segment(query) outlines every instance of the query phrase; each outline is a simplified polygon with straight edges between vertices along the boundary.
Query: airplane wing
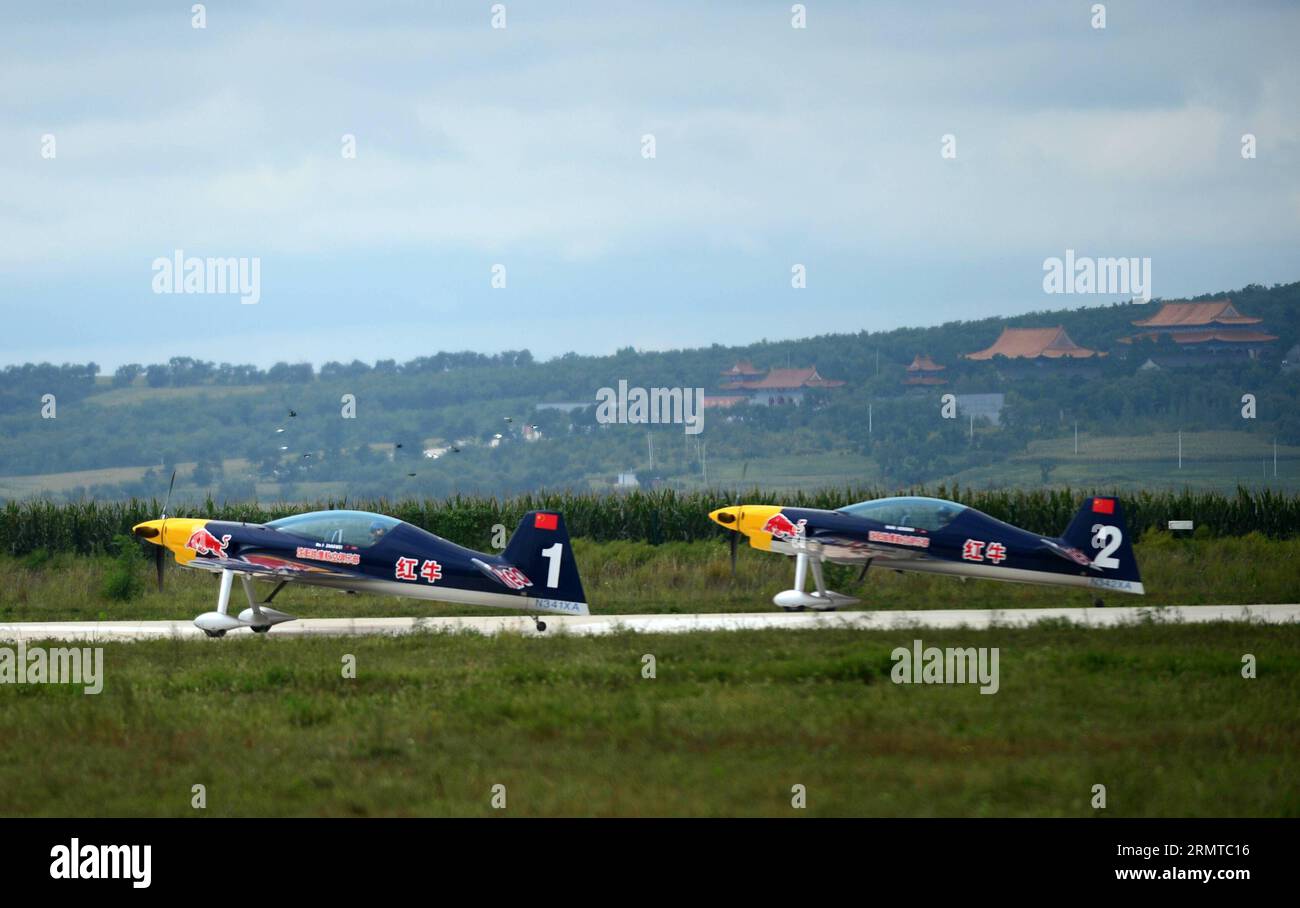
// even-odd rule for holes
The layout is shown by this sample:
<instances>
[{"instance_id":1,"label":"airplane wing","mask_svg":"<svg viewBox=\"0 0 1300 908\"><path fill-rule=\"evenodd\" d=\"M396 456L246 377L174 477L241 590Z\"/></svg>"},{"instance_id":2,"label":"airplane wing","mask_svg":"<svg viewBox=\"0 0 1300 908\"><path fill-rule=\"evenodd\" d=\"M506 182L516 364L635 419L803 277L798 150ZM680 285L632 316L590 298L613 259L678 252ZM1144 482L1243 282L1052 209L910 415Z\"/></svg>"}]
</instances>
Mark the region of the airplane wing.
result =
<instances>
[{"instance_id":1,"label":"airplane wing","mask_svg":"<svg viewBox=\"0 0 1300 908\"><path fill-rule=\"evenodd\" d=\"M861 563L878 559L883 561L916 560L929 558L926 548L909 546L900 544L888 544L884 541L869 541L832 537L814 539L816 551L812 553L824 560L848 564Z\"/></svg>"},{"instance_id":2,"label":"airplane wing","mask_svg":"<svg viewBox=\"0 0 1300 908\"><path fill-rule=\"evenodd\" d=\"M236 558L216 557L196 557L183 566L219 573L226 570L245 575L291 581L311 575L316 576L325 575L348 578L366 579L364 574L335 566L309 565L270 554L257 554L253 553Z\"/></svg>"}]
</instances>

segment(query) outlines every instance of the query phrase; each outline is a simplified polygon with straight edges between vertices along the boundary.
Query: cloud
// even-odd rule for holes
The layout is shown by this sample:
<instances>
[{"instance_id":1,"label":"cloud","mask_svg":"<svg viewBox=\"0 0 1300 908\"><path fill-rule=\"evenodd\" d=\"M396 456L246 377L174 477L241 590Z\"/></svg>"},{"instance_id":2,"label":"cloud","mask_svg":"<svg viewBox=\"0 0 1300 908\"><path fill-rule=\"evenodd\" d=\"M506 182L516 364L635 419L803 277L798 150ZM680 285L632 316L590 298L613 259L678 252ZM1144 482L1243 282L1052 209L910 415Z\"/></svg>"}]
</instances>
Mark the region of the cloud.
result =
<instances>
[{"instance_id":1,"label":"cloud","mask_svg":"<svg viewBox=\"0 0 1300 908\"><path fill-rule=\"evenodd\" d=\"M791 261L858 261L836 292L804 297L802 323L852 331L852 279L886 292L926 282L924 271L954 267L992 281L933 309L933 318L964 317L1011 288L1035 286L1037 266L1006 276L1007 262L1036 263L1068 246L1098 254L1177 259L1189 249L1216 248L1226 280L1267 249L1300 241L1299 66L1290 46L1300 12L1288 5L1259 5L1227 13L1212 4L1111 4L1106 31L1090 29L1085 7L1014 3L996 6L824 3L811 7L808 31L791 30L786 8L743 4L624 7L591 3L556 9L511 3L505 32L489 29L486 7L393 3L370 6L210 5L207 30L190 29L188 14L141 3L110 17L97 5L0 12L0 266L0 307L12 316L10 357L51 344L30 309L104 317L101 305L132 306L153 258L180 247L204 255L257 255L294 266L321 313L352 317L328 288L427 256L432 271L482 271L488 261L550 260L598 269L601 275L533 305L597 306L594 289L658 256L648 291L729 300L733 324L756 305L741 302L739 266L774 275L768 306L780 307ZM674 280L674 264L688 249L697 285ZM588 338L605 349L619 345L617 320ZM1240 159L1241 133L1258 134L1260 159ZM957 160L939 157L941 135L957 136ZM684 325L679 344L716 339L712 334ZM646 132L657 137L657 158L643 160L639 143ZM417 283L425 274L384 274L380 285ZM58 139L56 160L39 157L46 132ZM339 155L344 133L357 137L357 159ZM160 327L162 344L189 342L187 334Z\"/></svg>"}]
</instances>

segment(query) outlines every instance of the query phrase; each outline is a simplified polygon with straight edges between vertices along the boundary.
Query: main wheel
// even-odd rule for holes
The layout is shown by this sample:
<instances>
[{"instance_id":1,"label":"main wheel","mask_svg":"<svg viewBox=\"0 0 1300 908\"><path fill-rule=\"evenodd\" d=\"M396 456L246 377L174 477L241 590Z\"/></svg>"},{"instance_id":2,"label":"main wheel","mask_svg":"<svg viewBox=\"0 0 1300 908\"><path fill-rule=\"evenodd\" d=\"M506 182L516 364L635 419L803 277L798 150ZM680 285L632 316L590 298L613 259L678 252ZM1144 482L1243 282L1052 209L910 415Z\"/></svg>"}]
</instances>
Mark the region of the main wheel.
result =
<instances>
[{"instance_id":1,"label":"main wheel","mask_svg":"<svg viewBox=\"0 0 1300 908\"><path fill-rule=\"evenodd\" d=\"M222 630L216 631L204 629L204 633L211 638L219 638L225 635L226 631Z\"/></svg>"},{"instance_id":2,"label":"main wheel","mask_svg":"<svg viewBox=\"0 0 1300 908\"><path fill-rule=\"evenodd\" d=\"M270 630L270 624L265 626L254 626L250 628L254 633L265 634Z\"/></svg>"},{"instance_id":3,"label":"main wheel","mask_svg":"<svg viewBox=\"0 0 1300 908\"><path fill-rule=\"evenodd\" d=\"M1102 598L1096 597L1093 602L1094 607L1104 607L1105 604Z\"/></svg>"}]
</instances>

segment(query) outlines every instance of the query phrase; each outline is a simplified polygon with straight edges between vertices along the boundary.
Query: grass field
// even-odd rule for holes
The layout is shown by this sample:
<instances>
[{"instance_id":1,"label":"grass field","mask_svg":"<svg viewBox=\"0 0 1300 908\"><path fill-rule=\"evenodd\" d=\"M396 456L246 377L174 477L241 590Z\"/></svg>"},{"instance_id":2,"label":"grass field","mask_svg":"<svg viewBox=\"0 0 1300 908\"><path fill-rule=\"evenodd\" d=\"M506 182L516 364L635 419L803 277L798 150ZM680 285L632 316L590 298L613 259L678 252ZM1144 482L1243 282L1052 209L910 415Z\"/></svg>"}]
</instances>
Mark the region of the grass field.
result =
<instances>
[{"instance_id":1,"label":"grass field","mask_svg":"<svg viewBox=\"0 0 1300 908\"><path fill-rule=\"evenodd\" d=\"M59 493L100 484L115 484L141 480L149 469L162 470L158 464L150 466L143 465L45 474L0 476L0 499L23 499L46 492ZM177 462L175 466L177 477L176 496L188 495L192 498L201 498L205 491L193 485L189 480L196 466L195 462ZM243 458L230 458L223 461L223 471L230 476L241 476L249 470L249 462ZM165 495L168 483L164 477L158 495ZM273 499L275 486L269 484L267 500Z\"/></svg>"},{"instance_id":2,"label":"grass field","mask_svg":"<svg viewBox=\"0 0 1300 908\"><path fill-rule=\"evenodd\" d=\"M710 466L710 487L740 485L743 474L746 484L784 491L801 489L810 491L836 484L880 481L883 477L873 460L845 452L808 457L788 456L750 459L746 463L722 461ZM119 483L140 480L150 467L146 465L47 474L0 476L0 499L20 499L46 492L58 493L102 483ZM303 481L295 483L295 497L307 501L344 496L349 485L344 481ZM178 462L176 495L201 499L206 491L188 482L195 462ZM258 500L278 501L281 489L278 483L259 481L254 484ZM244 476L249 470L248 460L232 457L222 462L226 476ZM608 490L611 486L606 473L597 473L586 478L590 487ZM675 483L682 488L704 488L703 480L691 475ZM374 443L370 448L390 453L393 443ZM158 494L165 493L165 482Z\"/></svg>"},{"instance_id":3,"label":"grass field","mask_svg":"<svg viewBox=\"0 0 1300 908\"><path fill-rule=\"evenodd\" d=\"M0 685L0 815L640 815L1297 816L1300 808L1300 627L1233 624L1174 626L1149 623L1100 632L1048 624L1017 630L924 632L924 645L998 647L1000 690L984 696L972 685L898 685L890 682L891 652L921 632L769 631L600 638L436 635L393 638L160 641L105 646L103 692L94 697L61 685ZM1241 678L1242 654L1258 657L1258 678ZM1106 811L1090 807L1095 784L1107 786ZM506 810L490 807L493 785L506 785ZM793 785L806 786L806 811L791 807ZM206 810L190 807L195 784L206 786ZM642 677L643 655L656 658L656 678ZM356 659L356 678L343 678L343 659Z\"/></svg>"},{"instance_id":4,"label":"grass field","mask_svg":"<svg viewBox=\"0 0 1300 908\"><path fill-rule=\"evenodd\" d=\"M1136 436L1096 436L1080 433L1078 454L1074 453L1074 436L1031 441L1025 454L1015 456L1017 460L1050 457L1062 462L1078 461L1117 460L1136 462L1150 461L1177 464L1179 437L1174 431ZM1248 433L1228 431L1183 432L1182 449L1185 462L1199 460L1220 461L1272 459L1273 447L1271 441ZM1300 460L1300 447L1277 445L1278 462Z\"/></svg>"},{"instance_id":5,"label":"grass field","mask_svg":"<svg viewBox=\"0 0 1300 908\"><path fill-rule=\"evenodd\" d=\"M20 500L46 493L58 494L102 484L115 484L138 481L151 469L160 470L159 465L149 466L131 466L35 475L0 476L0 500ZM201 501L207 494L215 494L211 488L197 486L191 480L196 462L176 462L175 467L177 475L174 497L178 501ZM347 484L341 481L296 483L296 494L301 501L324 500L331 497L341 498L346 494ZM228 458L222 462L225 477L240 478L250 475L250 464L245 458ZM256 496L263 501L279 501L281 486L276 483L258 481L254 485ZM167 477L160 480L157 495L164 496L167 490Z\"/></svg>"},{"instance_id":6,"label":"grass field","mask_svg":"<svg viewBox=\"0 0 1300 908\"><path fill-rule=\"evenodd\" d=\"M716 542L672 543L656 546L639 542L596 543L576 538L575 551L592 612L604 614L762 611L771 608L771 596L792 584L792 560L741 547L736 580L731 580L727 546L720 537ZM132 602L113 601L102 593L106 576L113 566L113 559L61 553L50 557L0 558L0 621L188 619L215 606L217 575L169 566L165 593L153 590L151 564L142 557L136 567L146 591ZM1259 535L1210 539L1175 539L1165 533L1151 533L1135 546L1148 594L1142 597L1111 595L1106 601L1115 605L1242 604L1300 601L1300 539L1271 540ZM1087 591L893 572L874 568L859 586L855 569L827 565L827 581L834 589L864 598L862 607L883 609L970 608L1022 608L1090 605L1092 596ZM350 596L324 589L289 588L275 600L278 608L306 617L501 614L498 610L365 595ZM232 602L244 601L237 587Z\"/></svg>"},{"instance_id":7,"label":"grass field","mask_svg":"<svg viewBox=\"0 0 1300 908\"><path fill-rule=\"evenodd\" d=\"M1026 452L1012 456L1004 463L969 469L947 479L974 488L1009 486L1031 488L1043 485L1041 463L1053 464L1048 483L1053 486L1091 487L1133 491L1190 488L1231 493L1239 486L1294 491L1300 488L1300 447L1279 445L1277 449L1277 473L1274 477L1273 445L1269 441L1247 433L1222 431L1182 433L1183 463L1179 466L1177 433L1158 433L1142 436L1080 436L1078 454L1074 453L1074 437L1031 441Z\"/></svg>"},{"instance_id":8,"label":"grass field","mask_svg":"<svg viewBox=\"0 0 1300 908\"><path fill-rule=\"evenodd\" d=\"M1096 488L1124 492L1193 490L1231 495L1240 487L1256 491L1269 490L1289 494L1300 492L1300 469L1280 462L1278 478L1273 477L1270 464L1267 477L1260 461L1214 462L1187 462L1180 471L1175 463L1108 461L1100 459L1091 462L1069 462L1060 464L1051 473L1047 487ZM945 481L971 489L1024 488L1044 488L1038 461L1009 461L993 467L972 468L947 477Z\"/></svg>"},{"instance_id":9,"label":"grass field","mask_svg":"<svg viewBox=\"0 0 1300 908\"><path fill-rule=\"evenodd\" d=\"M101 469L42 474L0 476L0 499L21 499L46 492L61 493L75 488L107 483L114 484L139 480L149 468L144 466L127 466ZM181 472L181 466L177 465L178 476Z\"/></svg>"},{"instance_id":10,"label":"grass field","mask_svg":"<svg viewBox=\"0 0 1300 908\"><path fill-rule=\"evenodd\" d=\"M162 401L187 400L200 401L206 397L257 396L278 392L284 393L282 389L264 385L194 386L178 387L150 387L137 385L125 388L115 388L97 393L87 398L87 403L107 407L140 405Z\"/></svg>"},{"instance_id":11,"label":"grass field","mask_svg":"<svg viewBox=\"0 0 1300 908\"><path fill-rule=\"evenodd\" d=\"M846 451L807 455L784 455L768 457L748 457L742 460L711 459L709 463L709 486L715 488L757 487L774 491L815 490L839 485L881 482L884 478L874 459ZM685 488L704 488L703 478L693 474L689 477L678 477L675 484Z\"/></svg>"},{"instance_id":12,"label":"grass field","mask_svg":"<svg viewBox=\"0 0 1300 908\"><path fill-rule=\"evenodd\" d=\"M992 465L971 468L937 480L970 488L1100 488L1132 491L1188 488L1232 493L1238 486L1300 492L1300 447L1281 445L1277 452L1277 476L1273 475L1273 447L1267 440L1242 432L1184 432L1182 468L1178 466L1176 433L1159 433L1147 436L1081 436L1079 453L1074 455L1073 436L1031 442L1027 450ZM816 454L710 460L708 488L759 487L776 492L810 491L846 485L890 484L875 460L846 450ZM142 465L60 473L0 476L0 499L19 500L47 492L57 494L102 483L138 481L150 467ZM302 502L346 495L349 486L345 481L296 482L293 496ZM178 463L177 500L200 499L208 492L188 482L194 463ZM207 391L203 388L119 389L91 398L111 405L111 395L156 392L162 396ZM670 478L672 487L684 490L706 488L702 476L694 473ZM277 501L283 491L278 483L259 481L254 485L260 501ZM223 462L226 477L243 477L249 474L249 463L240 457ZM607 471L586 476L587 487L602 490L611 488ZM1042 480L1041 463L1054 464L1047 483ZM392 444L375 442L370 447L385 451ZM166 492L166 482L160 482L159 497Z\"/></svg>"},{"instance_id":13,"label":"grass field","mask_svg":"<svg viewBox=\"0 0 1300 908\"><path fill-rule=\"evenodd\" d=\"M492 815L493 785L506 785L507 815L865 815L1088 816L1094 784L1106 785L1109 816L1300 815L1300 627L1250 624L1170 625L1157 619L1115 630L1086 630L1048 622L1031 628L978 631L766 631L598 637L432 634L395 638L164 640L104 646L104 691L92 697L63 685L0 685L0 815ZM789 580L788 560L741 549L739 580L731 581L725 543L596 543L578 538L574 546L595 613L761 611ZM1182 540L1154 532L1136 547L1150 597L1113 597L1114 604L1298 601L1300 539L1269 540L1259 536ZM169 568L167 589L122 604L102 595L110 557L36 556L0 559L0 620L189 618L212 607L217 587L209 575ZM1088 603L1086 594L1037 587L873 571L864 590L868 608L1025 607ZM919 638L928 646L998 647L999 691L982 696L974 685L895 685L890 652ZM304 589L285 591L276 605L303 616L501 614L490 610ZM1245 653L1258 659L1258 678L1240 677ZM793 785L806 786L807 810L791 808ZM195 784L206 786L207 810L190 807ZM656 678L641 677L646 653L656 659ZM851 571L841 570L834 584L853 591ZM355 657L356 678L342 677L348 655Z\"/></svg>"}]
</instances>

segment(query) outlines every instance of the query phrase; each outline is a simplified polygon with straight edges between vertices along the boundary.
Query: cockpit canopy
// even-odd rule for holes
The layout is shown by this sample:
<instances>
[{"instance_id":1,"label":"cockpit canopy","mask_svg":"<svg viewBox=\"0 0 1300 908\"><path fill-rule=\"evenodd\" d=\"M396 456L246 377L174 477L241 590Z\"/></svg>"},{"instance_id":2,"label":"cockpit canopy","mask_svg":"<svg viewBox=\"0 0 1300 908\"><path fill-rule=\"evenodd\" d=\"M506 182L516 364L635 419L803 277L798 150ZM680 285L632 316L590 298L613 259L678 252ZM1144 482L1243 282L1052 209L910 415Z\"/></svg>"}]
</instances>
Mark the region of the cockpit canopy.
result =
<instances>
[{"instance_id":1,"label":"cockpit canopy","mask_svg":"<svg viewBox=\"0 0 1300 908\"><path fill-rule=\"evenodd\" d=\"M390 531L401 523L398 519L375 513L350 510L330 510L310 512L278 519L265 525L270 528L320 542L367 548L381 541Z\"/></svg>"},{"instance_id":2,"label":"cockpit canopy","mask_svg":"<svg viewBox=\"0 0 1300 908\"><path fill-rule=\"evenodd\" d=\"M916 496L905 496L864 501L838 509L839 513L860 517L890 525L922 529L932 532L941 530L968 508L962 504L940 499Z\"/></svg>"}]
</instances>

